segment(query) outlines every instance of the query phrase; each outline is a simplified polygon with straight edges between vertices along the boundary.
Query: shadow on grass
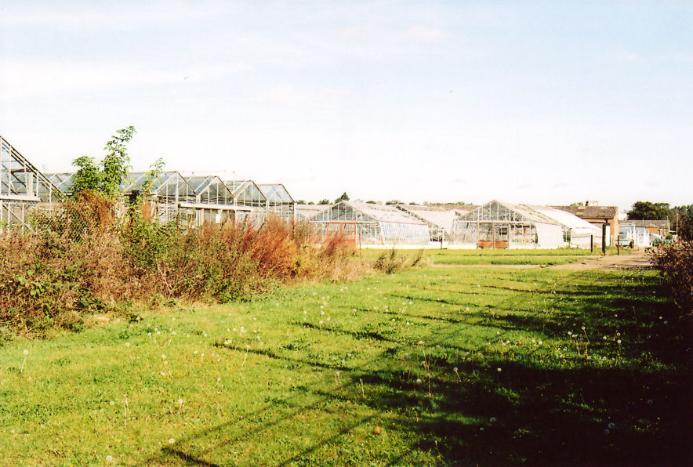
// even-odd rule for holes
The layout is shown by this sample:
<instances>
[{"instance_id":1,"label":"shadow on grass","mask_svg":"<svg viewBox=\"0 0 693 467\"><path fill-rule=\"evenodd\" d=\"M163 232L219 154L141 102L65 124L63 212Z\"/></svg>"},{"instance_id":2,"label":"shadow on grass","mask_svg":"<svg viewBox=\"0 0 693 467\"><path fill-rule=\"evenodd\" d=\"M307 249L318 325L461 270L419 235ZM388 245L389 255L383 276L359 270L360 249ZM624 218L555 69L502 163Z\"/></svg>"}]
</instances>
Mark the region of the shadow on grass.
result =
<instances>
[{"instance_id":1,"label":"shadow on grass","mask_svg":"<svg viewBox=\"0 0 693 467\"><path fill-rule=\"evenodd\" d=\"M322 450L350 443L349 434L379 421L387 432L402 434L408 445L398 452L376 454L379 461L392 464L416 462L416 452L428 452L440 463L496 465L518 464L541 465L690 465L690 370L685 359L688 354L685 329L657 325L659 314L670 316L670 305L657 300L641 286L610 286L608 295L592 287L565 293L579 298L575 302L552 315L505 312L489 319L487 313L469 313L453 319L419 315L420 326L434 326L439 341L427 343L427 347L450 347L446 337L459 334L461 324L540 333L548 338L565 338L565 330L579 323L599 332L613 332L615 323L628 340L623 346L624 359L616 367L602 368L590 365L587 361L566 361L560 366L553 360L508 360L492 354L482 361L470 361L457 354L444 358L431 354L420 359L410 345L369 329L350 331L334 327L327 329L298 321L286 324L353 337L355 345L367 338L388 346L366 368L324 364L301 356L301 351L242 348L217 344L220 349L257 354L268 358L266 365L326 372L325 380L337 370L343 373L344 382L325 389L304 384L293 388L293 396L272 401L263 408L240 417L253 423L250 430L238 428L239 418L198 432L161 451L153 463L179 462L203 465L229 462L225 448L250 439L258 433L272 433L285 423L300 431L303 412L317 410L336 417L331 408L335 402L360 407L362 414L347 416L339 427L314 438L308 446L292 446L275 464L319 463ZM655 355L660 365L640 366L636 357L642 354ZM359 308L360 314L403 314ZM415 353L415 360L400 357ZM613 314L622 316L614 322Z\"/></svg>"}]
</instances>

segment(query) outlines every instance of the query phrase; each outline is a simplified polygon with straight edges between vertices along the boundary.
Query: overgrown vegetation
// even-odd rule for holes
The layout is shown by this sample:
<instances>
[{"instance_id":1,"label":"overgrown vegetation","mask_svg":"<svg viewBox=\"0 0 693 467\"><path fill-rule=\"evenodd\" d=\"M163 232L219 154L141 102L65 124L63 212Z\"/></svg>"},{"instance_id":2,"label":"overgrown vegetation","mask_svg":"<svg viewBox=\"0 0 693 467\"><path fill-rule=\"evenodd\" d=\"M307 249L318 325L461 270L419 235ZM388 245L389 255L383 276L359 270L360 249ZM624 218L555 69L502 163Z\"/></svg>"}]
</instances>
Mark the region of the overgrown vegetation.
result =
<instances>
[{"instance_id":1,"label":"overgrown vegetation","mask_svg":"<svg viewBox=\"0 0 693 467\"><path fill-rule=\"evenodd\" d=\"M153 303L168 299L228 301L246 299L277 284L302 279L337 278L354 276L360 266L353 260L354 248L340 236L334 236L319 244L308 224L290 224L271 217L259 230L248 224L208 224L198 229L181 229L174 223L164 224L148 221L141 213L142 206L135 206L130 215L122 219L115 215L116 202L90 190L81 190L74 200L66 202L59 214L39 215L34 219L35 235L9 230L0 234L0 323L26 333L41 333L54 326L81 330L85 313L108 310L129 301Z\"/></svg>"},{"instance_id":2,"label":"overgrown vegetation","mask_svg":"<svg viewBox=\"0 0 693 467\"><path fill-rule=\"evenodd\" d=\"M693 241L681 241L670 244L663 244L651 250L651 256L653 263L657 269L659 269L669 288L671 295L681 311L689 318L693 317Z\"/></svg>"},{"instance_id":3,"label":"overgrown vegetation","mask_svg":"<svg viewBox=\"0 0 693 467\"><path fill-rule=\"evenodd\" d=\"M414 267L420 264L424 256L424 250L417 250L416 255L412 258L410 258L395 249L389 249L391 250L381 252L374 262L374 269L389 274L397 272L406 267Z\"/></svg>"},{"instance_id":4,"label":"overgrown vegetation","mask_svg":"<svg viewBox=\"0 0 693 467\"><path fill-rule=\"evenodd\" d=\"M125 199L120 190L130 166L127 145L135 134L135 128L131 126L117 131L105 145L106 154L100 162L86 155L75 159L76 171L71 189L72 197L56 212L35 214L32 234L11 230L0 231L0 326L27 334L40 334L55 326L77 330L83 329L85 314L114 309L135 301L155 304L172 299L225 302L232 300L245 300L278 284L303 279L342 278L356 275L364 267L352 259L356 250L340 234L319 241L309 223L287 223L271 217L258 229L249 224L207 224L198 229L181 229L175 222L163 224L150 219L149 187L163 169L163 160L155 161L137 200Z\"/></svg>"}]
</instances>

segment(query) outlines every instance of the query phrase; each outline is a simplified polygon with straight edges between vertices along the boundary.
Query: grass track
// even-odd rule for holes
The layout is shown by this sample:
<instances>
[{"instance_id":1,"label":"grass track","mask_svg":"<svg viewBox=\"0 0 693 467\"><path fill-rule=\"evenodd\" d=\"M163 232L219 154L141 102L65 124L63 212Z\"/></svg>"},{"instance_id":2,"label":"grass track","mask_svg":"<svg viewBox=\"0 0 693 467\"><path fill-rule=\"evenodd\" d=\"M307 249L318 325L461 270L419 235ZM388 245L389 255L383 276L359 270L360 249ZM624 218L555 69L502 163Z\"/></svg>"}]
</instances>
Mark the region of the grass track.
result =
<instances>
[{"instance_id":1,"label":"grass track","mask_svg":"<svg viewBox=\"0 0 693 467\"><path fill-rule=\"evenodd\" d=\"M0 349L0 457L7 464L101 464L111 455L114 463L276 464L281 463L498 463L667 464L684 461L688 373L682 360L683 332L672 325L670 303L660 295L654 272L559 271L551 269L449 268L426 267L344 284L313 284L280 291L261 300L243 304L185 307L144 313L141 323L118 322L45 341L14 340ZM487 256L443 252L434 259Z\"/></svg>"}]
</instances>

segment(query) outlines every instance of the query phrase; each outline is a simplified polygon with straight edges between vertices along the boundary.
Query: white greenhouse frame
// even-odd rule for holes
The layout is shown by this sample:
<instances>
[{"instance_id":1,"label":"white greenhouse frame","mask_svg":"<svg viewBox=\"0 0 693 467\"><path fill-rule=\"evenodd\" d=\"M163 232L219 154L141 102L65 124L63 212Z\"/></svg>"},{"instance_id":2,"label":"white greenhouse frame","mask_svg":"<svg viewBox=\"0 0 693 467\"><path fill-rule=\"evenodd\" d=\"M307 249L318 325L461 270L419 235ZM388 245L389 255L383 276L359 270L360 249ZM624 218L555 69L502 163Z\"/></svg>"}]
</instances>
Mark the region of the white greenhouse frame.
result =
<instances>
[{"instance_id":1,"label":"white greenhouse frame","mask_svg":"<svg viewBox=\"0 0 693 467\"><path fill-rule=\"evenodd\" d=\"M383 246L410 245L427 245L429 241L429 229L425 223L392 206L377 205L358 202L343 201L311 218L311 222L315 223L322 236L340 233L353 240L357 245L364 246L378 245Z\"/></svg>"},{"instance_id":2,"label":"white greenhouse frame","mask_svg":"<svg viewBox=\"0 0 693 467\"><path fill-rule=\"evenodd\" d=\"M57 202L61 201L63 197L62 193L53 185L49 179L32 164L15 148L5 139L0 135L0 229L17 227L23 229L31 229L29 218L32 210L52 210Z\"/></svg>"}]
</instances>

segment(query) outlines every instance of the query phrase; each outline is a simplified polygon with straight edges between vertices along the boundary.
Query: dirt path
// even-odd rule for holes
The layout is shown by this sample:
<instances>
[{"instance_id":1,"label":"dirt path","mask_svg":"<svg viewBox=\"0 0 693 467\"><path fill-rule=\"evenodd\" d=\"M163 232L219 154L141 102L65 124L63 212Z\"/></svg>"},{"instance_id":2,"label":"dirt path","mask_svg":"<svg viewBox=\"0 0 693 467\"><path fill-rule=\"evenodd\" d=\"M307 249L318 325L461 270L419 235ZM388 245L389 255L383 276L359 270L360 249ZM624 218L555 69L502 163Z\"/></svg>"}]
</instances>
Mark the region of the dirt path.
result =
<instances>
[{"instance_id":1,"label":"dirt path","mask_svg":"<svg viewBox=\"0 0 693 467\"><path fill-rule=\"evenodd\" d=\"M593 257L587 257L574 263L554 266L551 268L576 271L594 269L647 269L652 267L646 254L642 251L626 255L599 256Z\"/></svg>"}]
</instances>

